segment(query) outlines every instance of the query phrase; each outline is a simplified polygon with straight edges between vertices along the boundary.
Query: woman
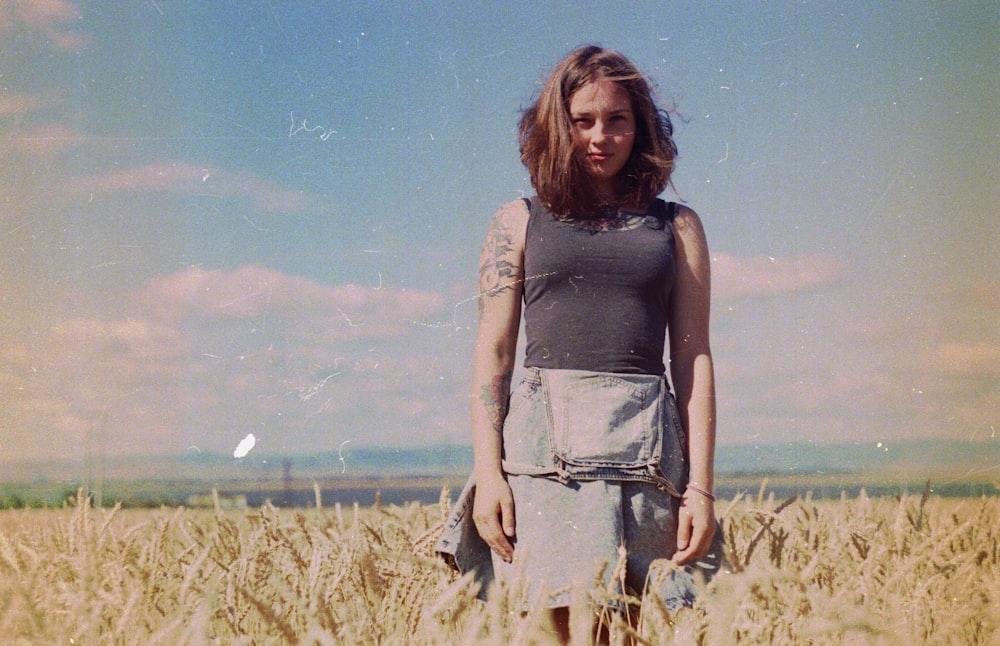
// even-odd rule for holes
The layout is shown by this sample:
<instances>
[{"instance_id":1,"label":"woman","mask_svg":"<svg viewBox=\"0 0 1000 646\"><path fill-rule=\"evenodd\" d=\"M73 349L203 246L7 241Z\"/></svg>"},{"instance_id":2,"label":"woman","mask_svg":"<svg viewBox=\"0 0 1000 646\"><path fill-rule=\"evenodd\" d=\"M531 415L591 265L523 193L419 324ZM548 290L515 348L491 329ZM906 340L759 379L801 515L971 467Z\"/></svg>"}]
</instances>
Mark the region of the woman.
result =
<instances>
[{"instance_id":1,"label":"woman","mask_svg":"<svg viewBox=\"0 0 1000 646\"><path fill-rule=\"evenodd\" d=\"M656 108L648 82L622 54L588 45L573 52L554 69L536 102L523 114L518 131L521 154L538 197L508 203L495 214L483 248L480 267L480 317L474 361L472 414L475 486L463 493L439 549L484 570L490 566L456 553L455 534L468 514L470 496L475 529L492 553L492 570L501 581L523 576L532 594L547 594L552 608L567 607L572 588L590 582L603 563L605 585L613 587L611 572L624 545L626 585L641 594L653 559L670 559L682 566L708 556L716 530L712 501L715 412L713 365L709 342L709 257L702 224L692 209L655 199L669 184L676 152L669 117ZM525 379L509 393L523 303L526 339ZM691 602L691 586L676 581L662 589L672 607ZM670 373L677 399L669 393L663 359L669 329Z\"/></svg>"}]
</instances>

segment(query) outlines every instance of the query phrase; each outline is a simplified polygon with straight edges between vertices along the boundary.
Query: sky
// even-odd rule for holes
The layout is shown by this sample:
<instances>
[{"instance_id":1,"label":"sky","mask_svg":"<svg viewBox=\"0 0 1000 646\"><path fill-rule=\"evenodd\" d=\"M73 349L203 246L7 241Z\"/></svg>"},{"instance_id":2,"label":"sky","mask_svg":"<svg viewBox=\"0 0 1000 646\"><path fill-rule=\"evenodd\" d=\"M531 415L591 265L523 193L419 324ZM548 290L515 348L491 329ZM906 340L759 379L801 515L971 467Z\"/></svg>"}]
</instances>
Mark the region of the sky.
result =
<instances>
[{"instance_id":1,"label":"sky","mask_svg":"<svg viewBox=\"0 0 1000 646\"><path fill-rule=\"evenodd\" d=\"M468 389L475 332L478 255L491 215L502 203L533 193L517 151L515 125L553 65L576 46L592 42L626 53L654 83L661 106L671 112L680 155L669 200L682 201L702 215L713 259L712 343L717 372L719 444L889 443L917 437L1000 442L1000 246L998 160L1000 145L1000 5L992 2L429 2L8 0L0 3L0 463L88 456L231 452L249 432L267 454L301 454L354 446L408 447L470 443Z\"/></svg>"}]
</instances>

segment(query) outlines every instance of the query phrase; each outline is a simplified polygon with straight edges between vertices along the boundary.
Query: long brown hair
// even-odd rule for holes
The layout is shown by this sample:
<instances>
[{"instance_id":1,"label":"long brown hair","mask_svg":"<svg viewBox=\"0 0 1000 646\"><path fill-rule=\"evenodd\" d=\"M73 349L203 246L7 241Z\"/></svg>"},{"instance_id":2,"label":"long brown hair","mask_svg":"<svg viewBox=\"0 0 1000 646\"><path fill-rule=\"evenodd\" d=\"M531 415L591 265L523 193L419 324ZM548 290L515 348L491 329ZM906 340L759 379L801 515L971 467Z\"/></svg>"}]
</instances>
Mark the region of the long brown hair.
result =
<instances>
[{"instance_id":1,"label":"long brown hair","mask_svg":"<svg viewBox=\"0 0 1000 646\"><path fill-rule=\"evenodd\" d=\"M518 137L522 161L529 171L532 184L543 204L556 215L562 217L592 217L607 202L597 192L580 155L575 148L572 136L569 103L576 91L589 82L603 80L613 82L628 93L636 120L636 136L631 156L619 174L616 199L620 204L642 208L668 186L677 151L672 136L672 124L668 114L656 106L651 88L646 79L625 56L615 51L586 45L573 51L554 68L537 99L523 114L519 124Z\"/></svg>"}]
</instances>

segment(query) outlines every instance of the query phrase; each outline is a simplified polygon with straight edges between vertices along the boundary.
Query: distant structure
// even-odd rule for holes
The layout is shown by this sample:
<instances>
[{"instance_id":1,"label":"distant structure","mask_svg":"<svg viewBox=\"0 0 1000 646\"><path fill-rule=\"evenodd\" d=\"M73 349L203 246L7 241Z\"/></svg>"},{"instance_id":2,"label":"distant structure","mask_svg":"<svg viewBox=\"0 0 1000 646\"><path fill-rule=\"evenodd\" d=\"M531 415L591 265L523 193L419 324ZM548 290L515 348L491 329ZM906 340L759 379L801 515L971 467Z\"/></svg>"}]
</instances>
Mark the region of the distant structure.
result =
<instances>
[{"instance_id":1,"label":"distant structure","mask_svg":"<svg viewBox=\"0 0 1000 646\"><path fill-rule=\"evenodd\" d=\"M206 495L194 494L187 497L185 505L189 508L197 508L206 509L216 508L223 511L230 510L245 510L248 506L247 500L244 495L240 494L229 496L215 494Z\"/></svg>"},{"instance_id":2,"label":"distant structure","mask_svg":"<svg viewBox=\"0 0 1000 646\"><path fill-rule=\"evenodd\" d=\"M286 493L291 491L292 487L292 461L288 458L284 458L282 461L282 479L284 487Z\"/></svg>"}]
</instances>

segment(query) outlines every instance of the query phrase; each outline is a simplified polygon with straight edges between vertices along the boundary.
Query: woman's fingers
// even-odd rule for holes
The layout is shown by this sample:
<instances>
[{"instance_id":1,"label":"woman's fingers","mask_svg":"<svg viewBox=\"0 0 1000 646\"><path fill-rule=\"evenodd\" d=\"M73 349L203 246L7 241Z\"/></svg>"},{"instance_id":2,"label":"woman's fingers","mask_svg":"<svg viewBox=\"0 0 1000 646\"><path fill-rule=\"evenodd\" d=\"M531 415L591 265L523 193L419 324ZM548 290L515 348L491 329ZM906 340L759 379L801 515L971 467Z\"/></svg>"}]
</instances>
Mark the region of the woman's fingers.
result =
<instances>
[{"instance_id":1,"label":"woman's fingers","mask_svg":"<svg viewBox=\"0 0 1000 646\"><path fill-rule=\"evenodd\" d=\"M512 538L515 534L515 525L513 500L509 499L502 499L500 503L501 517L503 532L506 537Z\"/></svg>"},{"instance_id":2,"label":"woman's fingers","mask_svg":"<svg viewBox=\"0 0 1000 646\"><path fill-rule=\"evenodd\" d=\"M691 518L689 513L682 506L679 516L679 521L677 535L676 547L679 552L687 549L690 543L691 533Z\"/></svg>"},{"instance_id":3,"label":"woman's fingers","mask_svg":"<svg viewBox=\"0 0 1000 646\"><path fill-rule=\"evenodd\" d=\"M480 535L490 548L506 561L511 562L513 555L513 547L507 537L506 533L506 529L501 527L500 514L494 513L485 517L475 518L476 526Z\"/></svg>"}]
</instances>

